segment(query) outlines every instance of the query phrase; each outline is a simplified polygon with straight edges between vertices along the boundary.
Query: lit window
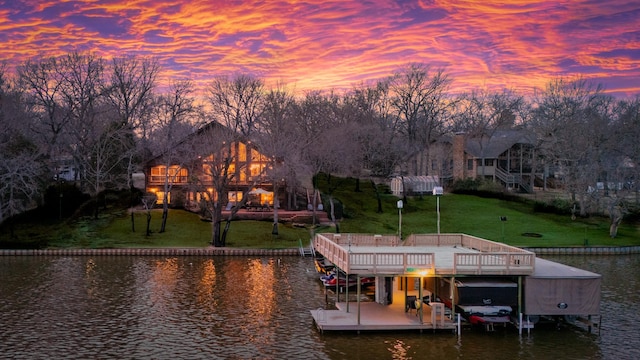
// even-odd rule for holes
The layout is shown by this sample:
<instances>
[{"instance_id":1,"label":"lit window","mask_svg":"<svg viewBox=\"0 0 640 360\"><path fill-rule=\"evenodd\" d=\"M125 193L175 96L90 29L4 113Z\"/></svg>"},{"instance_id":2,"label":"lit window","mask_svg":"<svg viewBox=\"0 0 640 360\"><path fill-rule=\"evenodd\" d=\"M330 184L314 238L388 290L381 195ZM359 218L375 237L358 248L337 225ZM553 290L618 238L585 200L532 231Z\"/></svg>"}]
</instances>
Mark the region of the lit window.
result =
<instances>
[{"instance_id":1,"label":"lit window","mask_svg":"<svg viewBox=\"0 0 640 360\"><path fill-rule=\"evenodd\" d=\"M165 192L159 191L155 193L157 197L157 203L159 204L163 204L164 202L165 196ZM167 203L170 204L171 204L171 194L169 191L167 194L166 192Z\"/></svg>"}]
</instances>

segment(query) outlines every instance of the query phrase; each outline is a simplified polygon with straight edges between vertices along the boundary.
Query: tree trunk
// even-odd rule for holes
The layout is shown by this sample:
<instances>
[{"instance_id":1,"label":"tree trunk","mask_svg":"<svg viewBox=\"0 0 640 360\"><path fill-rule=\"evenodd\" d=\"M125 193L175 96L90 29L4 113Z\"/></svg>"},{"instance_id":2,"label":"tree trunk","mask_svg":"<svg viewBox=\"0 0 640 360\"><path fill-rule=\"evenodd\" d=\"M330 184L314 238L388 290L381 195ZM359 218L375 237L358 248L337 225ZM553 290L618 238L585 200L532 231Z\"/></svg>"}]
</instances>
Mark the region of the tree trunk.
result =
<instances>
[{"instance_id":1,"label":"tree trunk","mask_svg":"<svg viewBox=\"0 0 640 360\"><path fill-rule=\"evenodd\" d=\"M132 232L135 232L135 221L134 212L135 204L133 187L130 187L130 197L131 217L131 228Z\"/></svg>"},{"instance_id":2,"label":"tree trunk","mask_svg":"<svg viewBox=\"0 0 640 360\"><path fill-rule=\"evenodd\" d=\"M329 196L330 210L330 214L331 220L334 225L336 229L336 233L338 233L340 232L339 227L336 220L335 215L334 209L335 209L334 201L332 196Z\"/></svg>"},{"instance_id":3,"label":"tree trunk","mask_svg":"<svg viewBox=\"0 0 640 360\"><path fill-rule=\"evenodd\" d=\"M149 210L147 210L146 219L146 236L150 236L151 235L150 226L152 216L151 215L151 211Z\"/></svg>"},{"instance_id":4,"label":"tree trunk","mask_svg":"<svg viewBox=\"0 0 640 360\"><path fill-rule=\"evenodd\" d=\"M95 199L94 214L94 218L97 219L98 219L99 209L99 204L100 206L98 195L96 195Z\"/></svg>"},{"instance_id":5,"label":"tree trunk","mask_svg":"<svg viewBox=\"0 0 640 360\"><path fill-rule=\"evenodd\" d=\"M161 224L160 233L164 233L166 229L166 224L168 216L168 205L166 201L166 199L163 205L163 207L162 219Z\"/></svg>"},{"instance_id":6,"label":"tree trunk","mask_svg":"<svg viewBox=\"0 0 640 360\"><path fill-rule=\"evenodd\" d=\"M278 227L279 219L278 215L279 201L278 193L277 182L274 181L274 189L273 210L274 220L273 222L272 235L279 235Z\"/></svg>"},{"instance_id":7,"label":"tree trunk","mask_svg":"<svg viewBox=\"0 0 640 360\"><path fill-rule=\"evenodd\" d=\"M222 234L220 243L221 243L220 247L225 247L226 245L226 237L228 233L230 227L231 221L230 219L227 219L225 223L225 226L223 231Z\"/></svg>"},{"instance_id":8,"label":"tree trunk","mask_svg":"<svg viewBox=\"0 0 640 360\"><path fill-rule=\"evenodd\" d=\"M615 206L610 209L610 216L611 220L610 229L610 237L612 238L616 238L618 229L621 222L623 218L623 215L621 210L619 206Z\"/></svg>"},{"instance_id":9,"label":"tree trunk","mask_svg":"<svg viewBox=\"0 0 640 360\"><path fill-rule=\"evenodd\" d=\"M312 202L312 226L315 227L316 223L316 218L317 200L317 191L315 187L314 188Z\"/></svg>"},{"instance_id":10,"label":"tree trunk","mask_svg":"<svg viewBox=\"0 0 640 360\"><path fill-rule=\"evenodd\" d=\"M377 213L382 213L382 206L381 195L377 185L376 184L372 179L371 182L373 188L376 195L377 205Z\"/></svg>"},{"instance_id":11,"label":"tree trunk","mask_svg":"<svg viewBox=\"0 0 640 360\"><path fill-rule=\"evenodd\" d=\"M222 221L222 211L220 207L215 203L212 210L212 235L211 244L215 247L222 247L226 245L221 238L221 232L220 225Z\"/></svg>"},{"instance_id":12,"label":"tree trunk","mask_svg":"<svg viewBox=\"0 0 640 360\"><path fill-rule=\"evenodd\" d=\"M212 221L212 234L211 245L215 247L220 247L222 246L220 242L220 223L215 221Z\"/></svg>"}]
</instances>

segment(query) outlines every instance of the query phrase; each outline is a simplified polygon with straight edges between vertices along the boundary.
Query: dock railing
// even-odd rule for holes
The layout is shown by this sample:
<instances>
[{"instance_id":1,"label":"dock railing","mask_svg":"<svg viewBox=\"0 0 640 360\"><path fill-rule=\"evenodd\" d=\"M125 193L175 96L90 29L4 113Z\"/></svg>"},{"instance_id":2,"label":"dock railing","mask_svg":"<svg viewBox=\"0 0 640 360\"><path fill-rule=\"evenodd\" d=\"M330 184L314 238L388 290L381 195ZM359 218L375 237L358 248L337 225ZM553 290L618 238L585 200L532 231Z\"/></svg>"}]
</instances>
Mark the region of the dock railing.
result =
<instances>
[{"instance_id":1,"label":"dock railing","mask_svg":"<svg viewBox=\"0 0 640 360\"><path fill-rule=\"evenodd\" d=\"M349 257L349 270L351 273L374 274L405 274L421 272L434 274L435 270L435 262L433 253L351 253Z\"/></svg>"},{"instance_id":2,"label":"dock railing","mask_svg":"<svg viewBox=\"0 0 640 360\"><path fill-rule=\"evenodd\" d=\"M388 235L344 234L316 234L313 240L314 248L341 269L349 273L374 275L379 274L402 274L409 275L417 273L446 274L499 275L525 275L533 273L535 262L535 254L526 250L464 234L440 234L410 235L402 244L397 236ZM395 251L384 251L384 247L393 247L398 246L410 248L423 247L462 247L474 250L478 253L458 252L453 250L453 268L436 268L434 252L423 252L413 249L401 252ZM381 247L380 251L372 251L362 252L355 249L360 246Z\"/></svg>"},{"instance_id":3,"label":"dock railing","mask_svg":"<svg viewBox=\"0 0 640 360\"><path fill-rule=\"evenodd\" d=\"M397 236L393 235L365 234L323 234L324 236L331 235L330 238L337 244L344 246L367 246L371 247L392 246L398 246L401 242Z\"/></svg>"},{"instance_id":4,"label":"dock railing","mask_svg":"<svg viewBox=\"0 0 640 360\"><path fill-rule=\"evenodd\" d=\"M473 254L457 253L454 258L454 269L456 274L479 275L527 275L533 273L535 254L509 253L479 253Z\"/></svg>"}]
</instances>

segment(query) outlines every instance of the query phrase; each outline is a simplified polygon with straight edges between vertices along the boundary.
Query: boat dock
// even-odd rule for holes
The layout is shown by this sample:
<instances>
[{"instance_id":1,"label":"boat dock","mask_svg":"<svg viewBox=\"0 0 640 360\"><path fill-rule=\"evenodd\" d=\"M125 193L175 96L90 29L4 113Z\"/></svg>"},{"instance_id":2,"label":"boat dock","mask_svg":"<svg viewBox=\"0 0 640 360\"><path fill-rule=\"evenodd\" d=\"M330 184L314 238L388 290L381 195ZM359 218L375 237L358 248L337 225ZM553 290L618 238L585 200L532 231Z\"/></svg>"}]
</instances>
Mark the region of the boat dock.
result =
<instances>
[{"instance_id":1,"label":"boat dock","mask_svg":"<svg viewBox=\"0 0 640 360\"><path fill-rule=\"evenodd\" d=\"M358 285L361 278L375 278L374 302L360 301L361 288L356 285L357 301L340 302L340 290L336 287L336 309L315 309L310 312L319 331L447 330L460 332L463 317L466 324L483 325L491 332L494 324L513 323L520 332L531 329L541 317L567 321L577 317L589 318L599 314L600 290L600 275L536 258L535 253L516 247L464 234L413 234L404 239L392 235L344 234L315 234L312 244L315 253L320 255L324 267L334 268L345 277L355 277Z\"/></svg>"}]
</instances>

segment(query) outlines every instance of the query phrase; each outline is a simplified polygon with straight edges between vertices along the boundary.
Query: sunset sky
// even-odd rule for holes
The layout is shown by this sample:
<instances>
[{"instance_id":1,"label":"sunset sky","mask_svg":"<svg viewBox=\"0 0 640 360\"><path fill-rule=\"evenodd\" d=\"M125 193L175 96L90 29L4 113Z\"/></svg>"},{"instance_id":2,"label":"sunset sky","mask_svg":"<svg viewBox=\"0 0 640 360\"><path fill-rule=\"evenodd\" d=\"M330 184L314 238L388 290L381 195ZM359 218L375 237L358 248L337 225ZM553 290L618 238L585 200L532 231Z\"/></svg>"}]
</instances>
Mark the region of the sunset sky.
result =
<instances>
[{"instance_id":1,"label":"sunset sky","mask_svg":"<svg viewBox=\"0 0 640 360\"><path fill-rule=\"evenodd\" d=\"M452 90L457 92L480 88L517 90L522 93L531 93L534 87L542 88L553 77L580 75L604 86L607 92L620 97L640 94L640 0L568 0L546 1L512 0L432 0L410 1L368 0L308 0L217 1L205 0L0 0L0 60L14 66L30 58L61 55L74 51L93 51L104 57L132 54L157 56L163 68L162 78L191 79L205 86L213 76L247 72L264 79L270 84L280 81L299 91L311 89L346 89L359 82L384 78L410 62L424 63L435 69L443 68L452 80Z\"/></svg>"}]
</instances>

